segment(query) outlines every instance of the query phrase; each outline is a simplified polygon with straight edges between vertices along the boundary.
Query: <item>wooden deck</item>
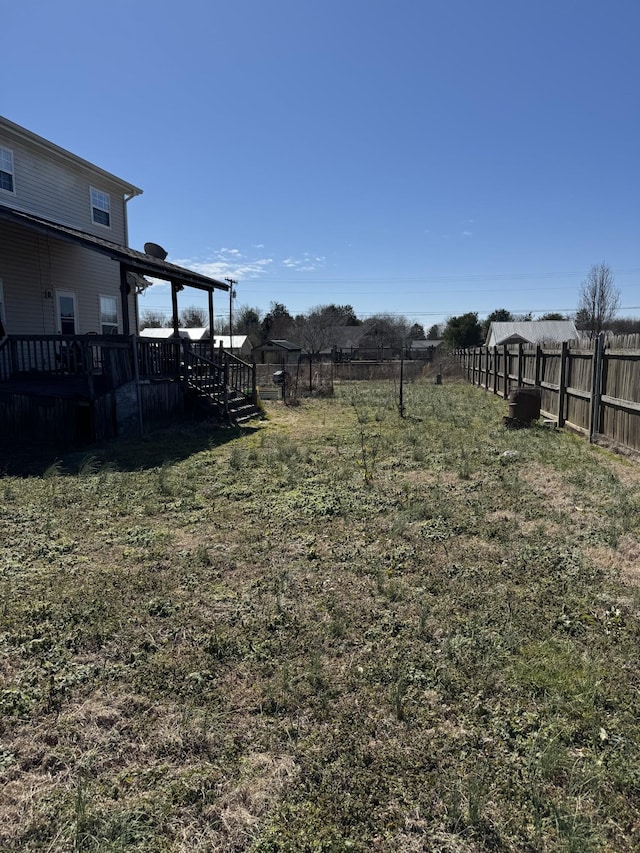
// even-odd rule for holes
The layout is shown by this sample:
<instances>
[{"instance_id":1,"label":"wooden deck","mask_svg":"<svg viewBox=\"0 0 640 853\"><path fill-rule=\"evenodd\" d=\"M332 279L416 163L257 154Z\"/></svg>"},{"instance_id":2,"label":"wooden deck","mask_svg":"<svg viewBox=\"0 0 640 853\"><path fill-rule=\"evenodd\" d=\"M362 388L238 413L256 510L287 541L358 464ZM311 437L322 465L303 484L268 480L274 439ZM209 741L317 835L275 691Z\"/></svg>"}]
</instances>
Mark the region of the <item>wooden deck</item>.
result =
<instances>
[{"instance_id":1,"label":"wooden deck","mask_svg":"<svg viewBox=\"0 0 640 853\"><path fill-rule=\"evenodd\" d=\"M3 442L27 442L50 435L54 443L86 443L108 439L132 430L144 432L157 424L182 420L189 413L192 418L199 411L233 423L258 415L256 400L255 367L222 350L209 358L194 351L187 341L142 339L137 337L87 335L83 336L10 336L0 346L0 429Z\"/></svg>"}]
</instances>

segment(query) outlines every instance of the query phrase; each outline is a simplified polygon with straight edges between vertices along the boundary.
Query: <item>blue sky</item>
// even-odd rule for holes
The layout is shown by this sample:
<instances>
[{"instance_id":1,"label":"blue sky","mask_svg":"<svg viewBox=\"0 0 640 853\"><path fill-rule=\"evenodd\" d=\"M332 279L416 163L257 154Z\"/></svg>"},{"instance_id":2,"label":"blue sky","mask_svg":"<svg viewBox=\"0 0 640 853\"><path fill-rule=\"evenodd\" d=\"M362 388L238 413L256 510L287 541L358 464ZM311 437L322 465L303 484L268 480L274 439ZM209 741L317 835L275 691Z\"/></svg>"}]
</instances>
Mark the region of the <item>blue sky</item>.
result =
<instances>
[{"instance_id":1,"label":"blue sky","mask_svg":"<svg viewBox=\"0 0 640 853\"><path fill-rule=\"evenodd\" d=\"M294 315L325 303L351 304L359 316L380 312L400 313L427 326L462 312L575 310L580 285L593 263L608 262L621 292L621 316L640 315L640 98L639 3L635 0L296 0L183 0L179 3L118 0L103 5L77 0L22 0L3 9L1 114L144 189L129 205L129 240L135 249L150 240L164 245L173 261L220 278L239 279L237 303L267 309L271 301L283 302ZM168 287L154 284L141 300L141 309L169 309ZM183 291L181 306L203 303L196 291Z\"/></svg>"}]
</instances>

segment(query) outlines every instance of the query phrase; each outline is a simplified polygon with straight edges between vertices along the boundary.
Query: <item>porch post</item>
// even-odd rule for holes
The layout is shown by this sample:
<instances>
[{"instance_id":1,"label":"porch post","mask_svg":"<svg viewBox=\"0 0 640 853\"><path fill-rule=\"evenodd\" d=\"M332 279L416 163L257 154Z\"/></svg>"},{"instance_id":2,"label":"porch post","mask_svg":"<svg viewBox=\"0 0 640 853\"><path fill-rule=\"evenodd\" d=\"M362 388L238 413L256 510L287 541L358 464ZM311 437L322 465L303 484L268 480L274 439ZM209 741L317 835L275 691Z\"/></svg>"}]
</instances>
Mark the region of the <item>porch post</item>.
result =
<instances>
[{"instance_id":1,"label":"porch post","mask_svg":"<svg viewBox=\"0 0 640 853\"><path fill-rule=\"evenodd\" d=\"M130 336L129 304L128 297L130 289L127 277L127 270L122 262L120 265L120 288L123 335Z\"/></svg>"},{"instance_id":2,"label":"porch post","mask_svg":"<svg viewBox=\"0 0 640 853\"><path fill-rule=\"evenodd\" d=\"M213 361L214 355L214 305L213 290L209 290L208 295L209 328L209 332L210 336L209 341L210 356Z\"/></svg>"},{"instance_id":3,"label":"porch post","mask_svg":"<svg viewBox=\"0 0 640 853\"><path fill-rule=\"evenodd\" d=\"M178 286L175 281L171 280L172 318L173 332L176 339L179 335L179 326L178 311L177 298Z\"/></svg>"}]
</instances>

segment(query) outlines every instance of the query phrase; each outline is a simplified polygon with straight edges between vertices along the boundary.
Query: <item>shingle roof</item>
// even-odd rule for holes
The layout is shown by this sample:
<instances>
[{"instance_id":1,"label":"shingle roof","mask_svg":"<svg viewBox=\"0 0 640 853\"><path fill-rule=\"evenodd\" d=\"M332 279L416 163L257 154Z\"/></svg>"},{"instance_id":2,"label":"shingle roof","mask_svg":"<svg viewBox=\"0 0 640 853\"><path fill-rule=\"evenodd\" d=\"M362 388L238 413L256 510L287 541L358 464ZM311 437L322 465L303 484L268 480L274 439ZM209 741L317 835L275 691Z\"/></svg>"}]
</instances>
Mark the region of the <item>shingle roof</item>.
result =
<instances>
[{"instance_id":1,"label":"shingle roof","mask_svg":"<svg viewBox=\"0 0 640 853\"><path fill-rule=\"evenodd\" d=\"M301 345L282 339L277 340L273 339L268 341L267 340L267 345L273 345L292 351L301 350Z\"/></svg>"},{"instance_id":2,"label":"shingle roof","mask_svg":"<svg viewBox=\"0 0 640 853\"><path fill-rule=\"evenodd\" d=\"M229 285L198 273L83 231L48 220L4 205L0 205L0 219L11 221L31 230L51 235L60 239L80 245L89 250L98 252L124 264L128 270L208 291L216 289L228 291Z\"/></svg>"}]
</instances>

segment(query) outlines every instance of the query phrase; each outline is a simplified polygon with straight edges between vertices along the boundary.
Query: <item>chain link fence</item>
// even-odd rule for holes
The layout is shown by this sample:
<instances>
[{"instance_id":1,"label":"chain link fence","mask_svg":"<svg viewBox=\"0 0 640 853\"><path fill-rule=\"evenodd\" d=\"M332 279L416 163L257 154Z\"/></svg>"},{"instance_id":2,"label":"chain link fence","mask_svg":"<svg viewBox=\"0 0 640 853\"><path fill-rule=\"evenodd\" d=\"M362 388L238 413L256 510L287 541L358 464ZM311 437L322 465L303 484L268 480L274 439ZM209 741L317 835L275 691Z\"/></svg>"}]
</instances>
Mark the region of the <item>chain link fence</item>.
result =
<instances>
[{"instance_id":1,"label":"chain link fence","mask_svg":"<svg viewBox=\"0 0 640 853\"><path fill-rule=\"evenodd\" d=\"M401 361L356 361L337 363L310 360L305 357L296 364L256 364L256 382L260 398L264 400L284 399L289 400L307 396L327 396L333 393L335 384L353 381L400 380ZM443 365L422 361L405 360L402 364L403 379L406 383L421 378L430 378L444 372ZM282 370L286 375L284 384L274 383L274 376Z\"/></svg>"}]
</instances>

